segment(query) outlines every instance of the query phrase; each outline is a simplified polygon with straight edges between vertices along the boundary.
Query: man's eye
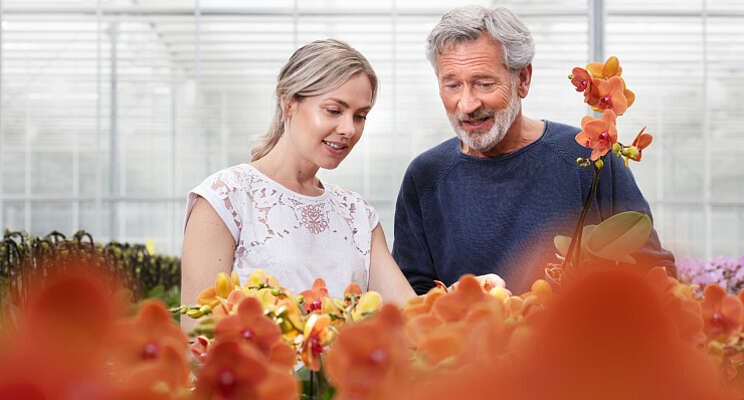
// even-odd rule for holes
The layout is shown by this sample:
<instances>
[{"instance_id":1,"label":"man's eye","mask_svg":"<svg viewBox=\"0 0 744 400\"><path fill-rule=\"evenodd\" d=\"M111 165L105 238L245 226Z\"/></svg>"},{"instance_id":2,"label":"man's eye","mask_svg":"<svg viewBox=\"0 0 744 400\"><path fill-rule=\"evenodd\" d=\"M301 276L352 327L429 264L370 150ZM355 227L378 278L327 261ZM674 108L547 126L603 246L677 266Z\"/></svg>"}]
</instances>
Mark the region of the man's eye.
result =
<instances>
[{"instance_id":1,"label":"man's eye","mask_svg":"<svg viewBox=\"0 0 744 400\"><path fill-rule=\"evenodd\" d=\"M455 89L459 87L459 84L457 83L450 83L443 85L448 89Z\"/></svg>"},{"instance_id":2,"label":"man's eye","mask_svg":"<svg viewBox=\"0 0 744 400\"><path fill-rule=\"evenodd\" d=\"M478 83L477 85L483 88L489 88L493 86L495 84L491 82L481 82L483 83Z\"/></svg>"}]
</instances>

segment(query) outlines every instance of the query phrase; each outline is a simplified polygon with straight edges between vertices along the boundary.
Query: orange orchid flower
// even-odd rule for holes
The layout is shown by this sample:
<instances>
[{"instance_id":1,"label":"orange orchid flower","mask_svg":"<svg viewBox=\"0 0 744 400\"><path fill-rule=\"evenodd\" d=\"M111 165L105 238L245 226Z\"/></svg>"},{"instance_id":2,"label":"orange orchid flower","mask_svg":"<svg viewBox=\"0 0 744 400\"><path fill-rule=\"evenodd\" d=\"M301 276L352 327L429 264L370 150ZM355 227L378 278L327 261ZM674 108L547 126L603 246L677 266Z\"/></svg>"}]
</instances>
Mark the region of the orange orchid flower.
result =
<instances>
[{"instance_id":1,"label":"orange orchid flower","mask_svg":"<svg viewBox=\"0 0 744 400\"><path fill-rule=\"evenodd\" d=\"M441 297L433 306L433 312L444 321L448 322L461 320L467 315L473 305L491 299L491 297L484 291L479 282L473 275L468 274L462 276L458 281L456 288L446 295Z\"/></svg>"},{"instance_id":2,"label":"orange orchid flower","mask_svg":"<svg viewBox=\"0 0 744 400\"><path fill-rule=\"evenodd\" d=\"M305 325L304 332L304 340L301 349L301 357L304 364L312 371L318 371L320 368L320 355L325 351L325 347L332 341L333 335L329 329L330 321L330 316L326 314L312 313Z\"/></svg>"},{"instance_id":3,"label":"orange orchid flower","mask_svg":"<svg viewBox=\"0 0 744 400\"><path fill-rule=\"evenodd\" d=\"M293 350L281 341L281 329L269 319L264 316L262 306L256 298L247 297L237 306L237 313L224 318L218 322L215 328L216 341L242 341L253 344L266 358L288 367L292 366L295 360Z\"/></svg>"},{"instance_id":4,"label":"orange orchid flower","mask_svg":"<svg viewBox=\"0 0 744 400\"><path fill-rule=\"evenodd\" d=\"M204 336L198 336L195 341L190 347L190 351L195 358L200 362L204 362L207 356L210 345L210 342L208 338Z\"/></svg>"},{"instance_id":5,"label":"orange orchid flower","mask_svg":"<svg viewBox=\"0 0 744 400\"><path fill-rule=\"evenodd\" d=\"M590 116L586 116L581 120L582 131L576 135L575 140L581 145L592 149L590 160L594 161L607 154L617 140L617 130L615 125L616 115L612 110L608 110L602 116L600 120Z\"/></svg>"},{"instance_id":6,"label":"orange orchid flower","mask_svg":"<svg viewBox=\"0 0 744 400\"><path fill-rule=\"evenodd\" d=\"M604 63L596 62L591 63L587 65L586 70L591 74L593 78L602 79L608 79L614 77L620 77L622 73L622 68L620 67L618 58L614 56L610 56Z\"/></svg>"},{"instance_id":7,"label":"orange orchid flower","mask_svg":"<svg viewBox=\"0 0 744 400\"><path fill-rule=\"evenodd\" d=\"M429 290L426 295L413 297L406 302L403 308L404 315L409 319L419 315L423 315L429 313L433 305L438 299L447 293L441 288L435 287Z\"/></svg>"},{"instance_id":8,"label":"orange orchid flower","mask_svg":"<svg viewBox=\"0 0 744 400\"><path fill-rule=\"evenodd\" d=\"M349 306L352 302L352 297L362 296L362 291L360 287L355 283L352 283L348 285L343 294L344 296L344 304L345 306Z\"/></svg>"},{"instance_id":9,"label":"orange orchid flower","mask_svg":"<svg viewBox=\"0 0 744 400\"><path fill-rule=\"evenodd\" d=\"M738 297L728 294L726 290L715 284L706 287L703 294L704 298L702 305L702 313L704 324L704 331L710 339L727 338L741 331L742 323L742 315L743 309L742 304Z\"/></svg>"},{"instance_id":10,"label":"orange orchid flower","mask_svg":"<svg viewBox=\"0 0 744 400\"><path fill-rule=\"evenodd\" d=\"M220 343L216 343L208 355L205 364L199 371L194 398L201 400L253 399L262 400L293 400L298 398L298 387L290 369L270 364L260 352L253 346L233 341L225 341Z\"/></svg>"},{"instance_id":11,"label":"orange orchid flower","mask_svg":"<svg viewBox=\"0 0 744 400\"><path fill-rule=\"evenodd\" d=\"M343 400L354 399L379 399L408 398L406 390L411 386L412 379L408 344L403 330L404 320L402 315L395 306L385 305L375 317L347 326L339 335L333 347L326 356L325 365L327 375L338 391L335 399Z\"/></svg>"},{"instance_id":12,"label":"orange orchid flower","mask_svg":"<svg viewBox=\"0 0 744 400\"><path fill-rule=\"evenodd\" d=\"M633 146L639 150L636 157L629 158L636 161L641 161L642 155L642 151L651 144L653 140L653 136L644 132L646 128L645 125L638 134L632 143L632 147Z\"/></svg>"},{"instance_id":13,"label":"orange orchid flower","mask_svg":"<svg viewBox=\"0 0 744 400\"><path fill-rule=\"evenodd\" d=\"M613 110L617 116L621 115L629 108L628 101L625 95L625 86L623 80L618 77L613 77L608 80L594 80L592 86L592 101L588 103L592 106L595 111L602 112L609 110Z\"/></svg>"},{"instance_id":14,"label":"orange orchid flower","mask_svg":"<svg viewBox=\"0 0 744 400\"><path fill-rule=\"evenodd\" d=\"M577 67L572 70L571 82L576 88L576 92L584 92L590 90L592 82L592 77L588 71L582 68Z\"/></svg>"},{"instance_id":15,"label":"orange orchid flower","mask_svg":"<svg viewBox=\"0 0 744 400\"><path fill-rule=\"evenodd\" d=\"M323 303L329 300L329 296L325 281L318 277L314 282L312 288L299 293L304 299L303 307L306 313L323 310Z\"/></svg>"}]
</instances>

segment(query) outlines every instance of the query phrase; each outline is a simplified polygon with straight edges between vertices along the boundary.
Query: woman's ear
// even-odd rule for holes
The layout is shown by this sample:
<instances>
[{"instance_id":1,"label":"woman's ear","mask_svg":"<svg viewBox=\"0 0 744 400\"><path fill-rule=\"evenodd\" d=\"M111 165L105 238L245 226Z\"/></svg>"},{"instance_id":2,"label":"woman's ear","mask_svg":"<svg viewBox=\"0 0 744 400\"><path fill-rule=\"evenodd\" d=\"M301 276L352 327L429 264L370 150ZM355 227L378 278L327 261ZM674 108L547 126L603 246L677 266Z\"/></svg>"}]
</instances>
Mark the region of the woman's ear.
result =
<instances>
[{"instance_id":1,"label":"woman's ear","mask_svg":"<svg viewBox=\"0 0 744 400\"><path fill-rule=\"evenodd\" d=\"M281 103L280 102L285 118L285 119L289 119L296 110L297 102L295 98L293 97L289 97L291 98L282 98Z\"/></svg>"}]
</instances>

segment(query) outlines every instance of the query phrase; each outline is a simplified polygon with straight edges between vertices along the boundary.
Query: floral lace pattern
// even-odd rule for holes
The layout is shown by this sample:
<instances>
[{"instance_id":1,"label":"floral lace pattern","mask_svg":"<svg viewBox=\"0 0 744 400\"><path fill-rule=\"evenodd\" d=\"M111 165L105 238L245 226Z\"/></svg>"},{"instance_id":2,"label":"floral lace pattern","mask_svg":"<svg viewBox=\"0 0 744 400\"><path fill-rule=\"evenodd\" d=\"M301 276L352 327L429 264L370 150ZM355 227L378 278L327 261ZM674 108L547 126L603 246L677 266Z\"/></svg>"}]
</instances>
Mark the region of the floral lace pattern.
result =
<instances>
[{"instance_id":1,"label":"floral lace pattern","mask_svg":"<svg viewBox=\"0 0 744 400\"><path fill-rule=\"evenodd\" d=\"M261 268L274 275L293 292L309 288L316 277L323 277L332 295L341 296L346 285L353 282L365 289L368 283L371 235L379 220L375 210L356 193L331 184L323 183L325 190L321 196L306 196L293 192L267 177L249 164L240 164L215 173L190 192L186 218L199 195L208 201L228 228L236 242L233 268L243 280L255 269Z\"/></svg>"}]
</instances>

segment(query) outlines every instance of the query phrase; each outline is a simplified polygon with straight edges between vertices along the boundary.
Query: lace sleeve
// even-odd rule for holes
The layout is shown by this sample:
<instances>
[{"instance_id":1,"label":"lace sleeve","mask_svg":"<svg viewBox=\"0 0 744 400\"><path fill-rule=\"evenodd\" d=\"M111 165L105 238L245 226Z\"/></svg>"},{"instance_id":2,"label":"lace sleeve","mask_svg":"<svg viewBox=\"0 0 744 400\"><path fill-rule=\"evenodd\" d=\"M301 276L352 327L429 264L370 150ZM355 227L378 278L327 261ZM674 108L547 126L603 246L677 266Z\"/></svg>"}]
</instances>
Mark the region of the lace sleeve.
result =
<instances>
[{"instance_id":1,"label":"lace sleeve","mask_svg":"<svg viewBox=\"0 0 744 400\"><path fill-rule=\"evenodd\" d=\"M374 230L380 222L380 219L378 214L373 206L369 204L366 200L362 200L368 219L371 233Z\"/></svg>"},{"instance_id":2,"label":"lace sleeve","mask_svg":"<svg viewBox=\"0 0 744 400\"><path fill-rule=\"evenodd\" d=\"M228 169L212 174L188 194L188 202L184 227L185 227L193 207L198 197L204 198L212 207L215 210L231 233L236 243L238 242L239 236L242 226L241 213L239 208L241 204L238 181L236 180L235 171Z\"/></svg>"}]
</instances>

